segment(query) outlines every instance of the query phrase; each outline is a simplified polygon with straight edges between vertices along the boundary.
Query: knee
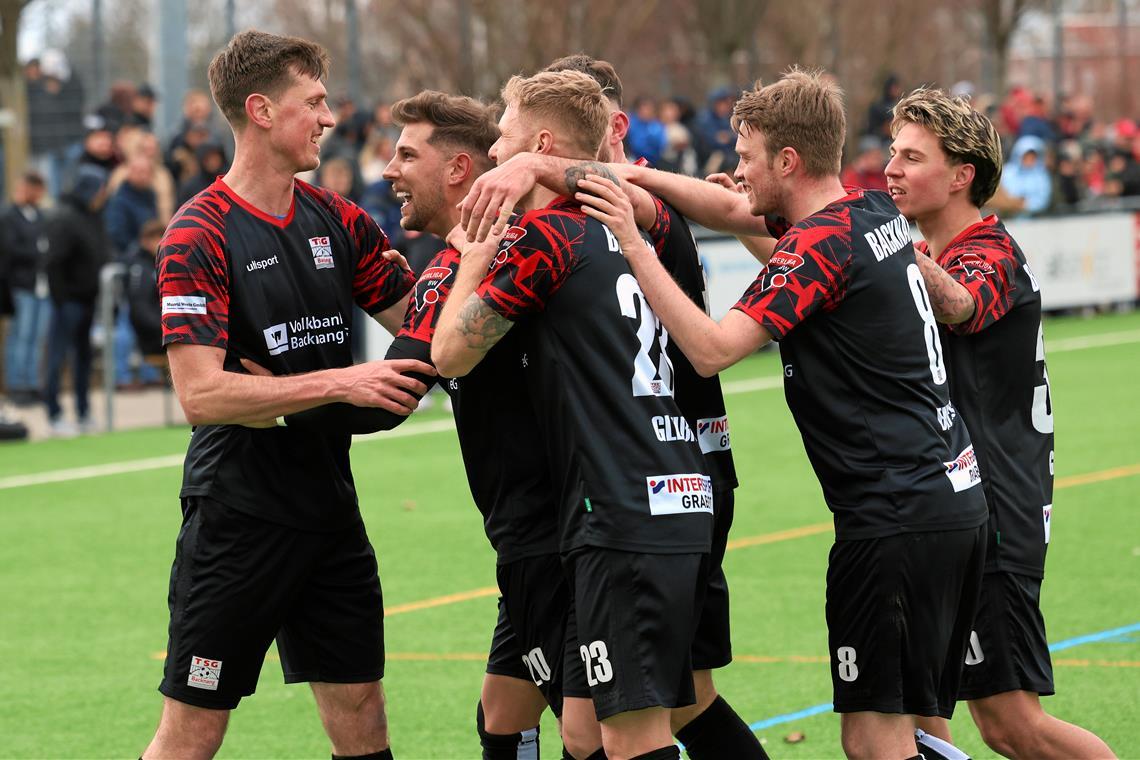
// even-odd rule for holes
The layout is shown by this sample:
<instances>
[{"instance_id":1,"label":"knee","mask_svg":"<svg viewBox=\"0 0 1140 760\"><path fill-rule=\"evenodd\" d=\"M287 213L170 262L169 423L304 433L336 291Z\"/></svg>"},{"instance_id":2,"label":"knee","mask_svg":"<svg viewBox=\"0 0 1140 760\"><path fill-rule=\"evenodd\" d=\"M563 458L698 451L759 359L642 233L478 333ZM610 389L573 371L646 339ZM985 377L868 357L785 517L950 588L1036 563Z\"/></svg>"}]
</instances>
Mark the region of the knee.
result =
<instances>
[{"instance_id":1,"label":"knee","mask_svg":"<svg viewBox=\"0 0 1140 760\"><path fill-rule=\"evenodd\" d=\"M386 722L383 695L377 683L346 684L330 692L334 710L342 716L373 716L382 722Z\"/></svg>"},{"instance_id":2,"label":"knee","mask_svg":"<svg viewBox=\"0 0 1140 760\"><path fill-rule=\"evenodd\" d=\"M601 748L601 737L596 731L585 730L580 727L569 725L564 723L562 727L562 740L565 750L575 758L580 760L588 757Z\"/></svg>"}]
</instances>

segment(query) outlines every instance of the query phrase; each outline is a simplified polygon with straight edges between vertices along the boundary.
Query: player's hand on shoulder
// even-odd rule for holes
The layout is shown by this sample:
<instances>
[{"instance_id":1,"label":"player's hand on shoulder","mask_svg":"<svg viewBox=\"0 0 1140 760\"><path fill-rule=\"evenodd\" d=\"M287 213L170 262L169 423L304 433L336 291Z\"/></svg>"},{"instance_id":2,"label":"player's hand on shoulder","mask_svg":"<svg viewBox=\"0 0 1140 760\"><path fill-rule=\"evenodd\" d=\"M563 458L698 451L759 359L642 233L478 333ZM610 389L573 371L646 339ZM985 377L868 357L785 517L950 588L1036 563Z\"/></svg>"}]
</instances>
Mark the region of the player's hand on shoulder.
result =
<instances>
[{"instance_id":1,"label":"player's hand on shoulder","mask_svg":"<svg viewBox=\"0 0 1140 760\"><path fill-rule=\"evenodd\" d=\"M413 373L434 376L437 371L429 364L415 359L394 359L367 362L338 370L343 387L343 400L356 406L378 407L397 414L410 415L418 405L418 397L426 393L427 388L424 383L409 375Z\"/></svg>"},{"instance_id":2,"label":"player's hand on shoulder","mask_svg":"<svg viewBox=\"0 0 1140 760\"><path fill-rule=\"evenodd\" d=\"M405 271L414 273L407 260L400 252L394 249L387 249L380 254L385 260L396 264Z\"/></svg>"},{"instance_id":3,"label":"player's hand on shoulder","mask_svg":"<svg viewBox=\"0 0 1140 760\"><path fill-rule=\"evenodd\" d=\"M446 239L447 243L460 253L462 266L481 266L488 268L497 251L498 247L506 232L506 226L493 230L481 241L471 241L467 236L462 226L458 224L448 235Z\"/></svg>"},{"instance_id":4,"label":"player's hand on shoulder","mask_svg":"<svg viewBox=\"0 0 1140 760\"><path fill-rule=\"evenodd\" d=\"M489 234L502 232L519 201L534 187L537 177L531 154L523 153L512 157L501 165L485 173L476 179L468 193L459 205L461 212L461 224L465 230L467 239L473 242L483 242Z\"/></svg>"},{"instance_id":5,"label":"player's hand on shoulder","mask_svg":"<svg viewBox=\"0 0 1140 760\"><path fill-rule=\"evenodd\" d=\"M584 213L606 225L617 238L625 255L632 255L648 249L638 229L632 204L625 192L610 180L596 175L589 175L578 183L579 190L575 195L575 199L581 202Z\"/></svg>"}]
</instances>

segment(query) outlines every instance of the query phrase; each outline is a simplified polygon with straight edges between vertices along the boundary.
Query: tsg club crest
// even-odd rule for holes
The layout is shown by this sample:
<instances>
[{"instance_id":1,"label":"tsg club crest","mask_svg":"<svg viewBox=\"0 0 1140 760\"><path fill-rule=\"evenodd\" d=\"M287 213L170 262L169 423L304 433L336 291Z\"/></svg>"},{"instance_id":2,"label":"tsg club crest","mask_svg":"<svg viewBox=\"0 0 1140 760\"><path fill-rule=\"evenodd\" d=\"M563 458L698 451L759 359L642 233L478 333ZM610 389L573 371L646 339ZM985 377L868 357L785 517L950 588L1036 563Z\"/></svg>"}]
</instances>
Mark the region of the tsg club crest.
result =
<instances>
[{"instance_id":1,"label":"tsg club crest","mask_svg":"<svg viewBox=\"0 0 1140 760\"><path fill-rule=\"evenodd\" d=\"M332 255L331 240L327 235L322 237L315 237L308 240L313 257L314 263L316 269L327 269L334 268L334 260Z\"/></svg>"},{"instance_id":2,"label":"tsg club crest","mask_svg":"<svg viewBox=\"0 0 1140 760\"><path fill-rule=\"evenodd\" d=\"M415 307L417 311L422 311L428 306L438 303L441 298L440 288L452 277L453 271L448 267L436 267L426 268L415 285Z\"/></svg>"},{"instance_id":3,"label":"tsg club crest","mask_svg":"<svg viewBox=\"0 0 1140 760\"><path fill-rule=\"evenodd\" d=\"M773 288L783 288L787 283L787 275L804 264L804 258L796 253L785 251L776 251L772 255L764 272L764 289Z\"/></svg>"}]
</instances>

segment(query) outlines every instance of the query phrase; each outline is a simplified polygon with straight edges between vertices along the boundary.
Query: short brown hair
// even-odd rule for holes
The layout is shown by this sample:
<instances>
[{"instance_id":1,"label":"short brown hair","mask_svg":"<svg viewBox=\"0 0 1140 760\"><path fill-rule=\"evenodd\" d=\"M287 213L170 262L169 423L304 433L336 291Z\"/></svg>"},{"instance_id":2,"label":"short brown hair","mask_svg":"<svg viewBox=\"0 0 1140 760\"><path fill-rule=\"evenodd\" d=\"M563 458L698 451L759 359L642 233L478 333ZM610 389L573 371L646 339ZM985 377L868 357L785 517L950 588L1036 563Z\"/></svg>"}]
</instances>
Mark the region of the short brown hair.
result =
<instances>
[{"instance_id":1,"label":"short brown hair","mask_svg":"<svg viewBox=\"0 0 1140 760\"><path fill-rule=\"evenodd\" d=\"M495 110L483 103L467 96L456 96L433 90L424 90L416 95L399 101L391 106L392 120L400 126L425 122L434 126L428 144L470 153L485 170L490 168L489 150L499 137L499 130L495 122Z\"/></svg>"},{"instance_id":2,"label":"short brown hair","mask_svg":"<svg viewBox=\"0 0 1140 760\"><path fill-rule=\"evenodd\" d=\"M806 70L793 65L776 83L764 86L758 80L753 90L745 93L735 105L731 122L732 127L739 135L749 129L757 129L764 137L770 158L785 147L791 147L801 156L807 175L817 177L837 175L840 169L846 132L846 121L841 88L823 74L823 70Z\"/></svg>"},{"instance_id":3,"label":"short brown hair","mask_svg":"<svg viewBox=\"0 0 1140 760\"><path fill-rule=\"evenodd\" d=\"M604 95L621 109L623 105L623 90L621 81L614 67L609 62L596 59L584 53L578 53L559 58L548 65L543 71L556 72L570 70L584 73L592 77L602 88Z\"/></svg>"},{"instance_id":4,"label":"short brown hair","mask_svg":"<svg viewBox=\"0 0 1140 760\"><path fill-rule=\"evenodd\" d=\"M600 85L589 75L573 70L556 72L540 72L528 78L513 76L502 89L502 98L508 106L512 105L538 118L546 128L568 138L570 145L584 156L595 157L604 138L609 121L609 107Z\"/></svg>"},{"instance_id":5,"label":"short brown hair","mask_svg":"<svg viewBox=\"0 0 1140 760\"><path fill-rule=\"evenodd\" d=\"M246 123L245 102L249 95L257 92L274 98L291 85L297 75L319 80L326 78L329 66L329 55L319 44L297 37L280 36L254 30L248 30L235 35L226 47L215 56L209 65L208 77L213 98L231 126L240 127Z\"/></svg>"},{"instance_id":6,"label":"short brown hair","mask_svg":"<svg viewBox=\"0 0 1140 760\"><path fill-rule=\"evenodd\" d=\"M908 123L914 123L927 129L937 137L943 151L953 165L968 164L975 166L975 175L969 190L970 202L980 208L992 197L1000 183L1003 163L1001 140L992 122L983 114L972 107L967 99L948 95L940 89L918 88L900 100L894 107L890 133L894 136Z\"/></svg>"}]
</instances>

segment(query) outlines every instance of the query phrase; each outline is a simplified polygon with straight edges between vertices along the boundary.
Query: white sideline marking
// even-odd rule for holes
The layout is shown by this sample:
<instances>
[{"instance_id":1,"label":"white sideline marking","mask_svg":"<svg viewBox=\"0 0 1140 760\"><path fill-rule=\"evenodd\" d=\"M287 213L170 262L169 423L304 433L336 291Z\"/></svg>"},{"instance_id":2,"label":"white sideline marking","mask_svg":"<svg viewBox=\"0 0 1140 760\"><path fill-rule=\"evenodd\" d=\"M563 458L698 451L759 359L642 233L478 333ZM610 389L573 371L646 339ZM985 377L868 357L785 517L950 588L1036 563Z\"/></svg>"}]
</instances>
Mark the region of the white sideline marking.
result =
<instances>
[{"instance_id":1,"label":"white sideline marking","mask_svg":"<svg viewBox=\"0 0 1140 760\"><path fill-rule=\"evenodd\" d=\"M0 478L0 490L70 481L181 466L184 460L183 454L135 460ZM1119 345L1140 342L1140 330L1134 330L1046 341L1047 354ZM430 422L405 424L393 430L355 437L354 443L360 443L429 434L454 429L454 421L449 418ZM733 395L782 388L782 376L769 376L722 383L724 395Z\"/></svg>"}]
</instances>

